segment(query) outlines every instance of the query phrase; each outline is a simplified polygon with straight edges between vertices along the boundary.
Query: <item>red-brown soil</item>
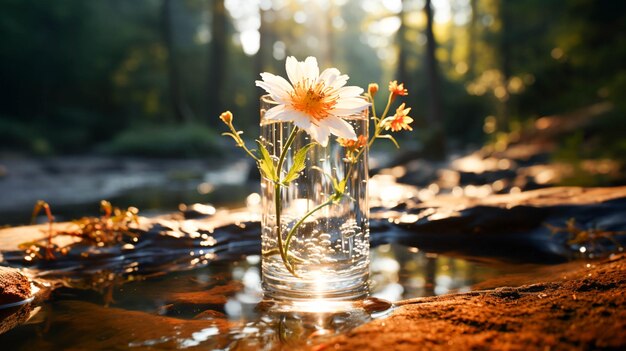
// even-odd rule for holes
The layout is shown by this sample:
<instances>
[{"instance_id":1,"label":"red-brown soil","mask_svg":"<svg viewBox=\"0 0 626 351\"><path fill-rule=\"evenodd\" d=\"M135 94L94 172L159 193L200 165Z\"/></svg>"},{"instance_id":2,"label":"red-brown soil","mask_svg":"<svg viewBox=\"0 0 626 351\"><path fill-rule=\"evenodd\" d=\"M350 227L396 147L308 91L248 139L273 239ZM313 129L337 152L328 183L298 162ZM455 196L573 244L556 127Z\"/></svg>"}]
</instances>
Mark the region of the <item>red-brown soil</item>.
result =
<instances>
[{"instance_id":1,"label":"red-brown soil","mask_svg":"<svg viewBox=\"0 0 626 351\"><path fill-rule=\"evenodd\" d=\"M626 256L620 255L603 261L591 263L569 271L557 270L553 273L547 272L540 282L515 288L509 287L445 296L413 299L397 303L401 306L387 318L373 321L314 348L316 350L611 350L626 349Z\"/></svg>"},{"instance_id":2,"label":"red-brown soil","mask_svg":"<svg viewBox=\"0 0 626 351\"><path fill-rule=\"evenodd\" d=\"M18 302L29 298L31 294L31 288L29 279L14 268L4 267L0 266L0 305Z\"/></svg>"}]
</instances>

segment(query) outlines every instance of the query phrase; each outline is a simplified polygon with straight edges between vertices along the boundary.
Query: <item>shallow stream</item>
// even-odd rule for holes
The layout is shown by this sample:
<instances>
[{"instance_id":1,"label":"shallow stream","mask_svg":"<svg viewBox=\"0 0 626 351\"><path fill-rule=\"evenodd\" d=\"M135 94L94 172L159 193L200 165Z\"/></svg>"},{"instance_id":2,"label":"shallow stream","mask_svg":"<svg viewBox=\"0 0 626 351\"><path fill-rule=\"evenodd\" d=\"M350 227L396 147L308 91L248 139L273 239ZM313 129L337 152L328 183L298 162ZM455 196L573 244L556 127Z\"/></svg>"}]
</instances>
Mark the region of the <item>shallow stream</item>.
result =
<instances>
[{"instance_id":1,"label":"shallow stream","mask_svg":"<svg viewBox=\"0 0 626 351\"><path fill-rule=\"evenodd\" d=\"M33 271L33 275L55 286L50 295L39 302L10 310L0 310L2 316L12 312L16 320L29 320L10 330L6 329L11 317L0 321L0 345L3 350L114 350L120 349L155 350L191 349L214 350L289 350L322 344L330 336L345 332L375 318L383 318L393 310L377 299L342 307L316 300L311 306L285 307L263 300L260 275L261 234L258 218L244 219L238 224L224 220L219 208L201 205L182 212L189 218L208 218L224 222L210 229L203 228L192 221L163 220L128 249L124 245L108 248L78 248L66 257ZM545 265L564 262L571 256L571 248L564 246L545 224L563 227L569 218L576 218L583 229L598 224L607 230L622 230L626 203L623 199L584 205L562 205L563 199L541 206L471 206L459 212L443 202L432 208L422 208L410 188L392 182L383 184L380 177L372 180L379 192L370 192L375 200L371 228L371 296L393 302L411 298L522 284L519 279L514 284L502 278L510 274L525 277L540 275ZM174 182L156 182L154 188L138 188L137 192L119 191L124 200L114 202L116 206L135 205L147 216L155 213L142 209L158 209L170 213L181 202L212 201L221 206L232 202L240 205L251 191L239 183L222 185L223 193L213 189L215 179L232 179L231 175L246 173L247 167L210 177ZM5 264L15 266L25 263L23 251L5 252L26 240L19 231L0 238ZM76 209L57 207L52 202L53 210L60 220L98 213L80 202ZM259 194L252 194L245 201L251 214L259 204ZM0 224L24 222L16 216ZM28 217L31 209L21 208L19 214ZM453 197L448 201L456 206L461 198ZM187 193L193 194L191 198L173 196ZM99 188L90 183L85 189ZM33 199L27 198L23 202L30 205Z\"/></svg>"},{"instance_id":2,"label":"shallow stream","mask_svg":"<svg viewBox=\"0 0 626 351\"><path fill-rule=\"evenodd\" d=\"M260 280L260 256L252 254L229 260L217 260L203 267L167 273L159 272L141 276L123 276L104 271L78 279L68 278L59 280L65 286L55 290L47 301L38 306L29 307L31 316L28 322L0 336L0 345L11 345L11 350L80 349L218 349L227 350L288 349L321 344L328 337L349 330L374 318L383 318L390 310L376 307L377 301L370 302L369 307L361 304L342 306L316 301L310 306L299 306L290 310L262 300ZM391 301L423 296L469 291L473 285L502 275L522 271L521 266L477 262L422 252L417 248L398 244L384 244L372 249L371 278L371 296Z\"/></svg>"}]
</instances>

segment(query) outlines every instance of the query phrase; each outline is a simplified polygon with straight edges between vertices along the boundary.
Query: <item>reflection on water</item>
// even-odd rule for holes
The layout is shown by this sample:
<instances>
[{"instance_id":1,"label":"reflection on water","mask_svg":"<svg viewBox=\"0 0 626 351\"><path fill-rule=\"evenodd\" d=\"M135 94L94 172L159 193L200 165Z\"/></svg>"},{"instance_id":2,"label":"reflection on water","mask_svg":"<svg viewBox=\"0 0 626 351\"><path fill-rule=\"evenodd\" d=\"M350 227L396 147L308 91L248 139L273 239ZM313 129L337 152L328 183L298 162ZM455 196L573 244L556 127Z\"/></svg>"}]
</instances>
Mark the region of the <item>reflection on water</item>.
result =
<instances>
[{"instance_id":1,"label":"reflection on water","mask_svg":"<svg viewBox=\"0 0 626 351\"><path fill-rule=\"evenodd\" d=\"M259 255L249 255L237 261L216 261L204 267L188 271L134 278L124 283L114 281L106 288L72 281L69 287L58 289L29 323L18 327L0 336L0 345L11 345L14 350L48 349L94 349L135 348L182 349L189 348L243 350L294 348L319 344L329 337L348 330L379 316L361 302L342 307L317 301L313 309L300 306L289 307L262 300ZM413 297L469 290L471 285L499 274L495 268L445 256L425 253L416 248L393 244L380 246L372 250L372 296L395 301Z\"/></svg>"},{"instance_id":2,"label":"reflection on water","mask_svg":"<svg viewBox=\"0 0 626 351\"><path fill-rule=\"evenodd\" d=\"M373 296L393 301L410 298L445 294L449 293L470 291L470 286L481 280L481 276L486 277L494 274L494 269L463 260L430 253L425 253L414 247L408 247L388 244L380 246L374 252L371 270L372 274Z\"/></svg>"}]
</instances>

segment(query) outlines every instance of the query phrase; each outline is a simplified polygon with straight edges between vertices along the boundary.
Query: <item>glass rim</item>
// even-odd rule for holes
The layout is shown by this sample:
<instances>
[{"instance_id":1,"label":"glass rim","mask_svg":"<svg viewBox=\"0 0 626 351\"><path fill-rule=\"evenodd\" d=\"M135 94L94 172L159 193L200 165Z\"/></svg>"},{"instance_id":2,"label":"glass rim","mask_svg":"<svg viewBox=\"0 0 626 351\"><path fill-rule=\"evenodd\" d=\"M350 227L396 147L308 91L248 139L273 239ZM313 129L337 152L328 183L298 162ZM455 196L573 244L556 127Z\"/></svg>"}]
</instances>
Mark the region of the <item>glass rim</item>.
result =
<instances>
[{"instance_id":1,"label":"glass rim","mask_svg":"<svg viewBox=\"0 0 626 351\"><path fill-rule=\"evenodd\" d=\"M274 100L272 98L270 94L265 94L260 97L260 102L264 102L270 104L276 104L278 103Z\"/></svg>"}]
</instances>

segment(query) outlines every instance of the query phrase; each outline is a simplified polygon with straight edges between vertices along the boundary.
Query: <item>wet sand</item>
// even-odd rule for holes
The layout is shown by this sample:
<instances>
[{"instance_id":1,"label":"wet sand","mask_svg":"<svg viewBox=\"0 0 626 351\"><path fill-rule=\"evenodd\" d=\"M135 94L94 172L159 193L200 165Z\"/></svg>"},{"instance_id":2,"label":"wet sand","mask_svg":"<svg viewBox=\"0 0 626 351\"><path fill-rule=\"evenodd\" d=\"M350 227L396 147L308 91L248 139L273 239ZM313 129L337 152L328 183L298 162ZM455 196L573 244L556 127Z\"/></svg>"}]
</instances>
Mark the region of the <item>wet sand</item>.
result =
<instances>
[{"instance_id":1,"label":"wet sand","mask_svg":"<svg viewBox=\"0 0 626 351\"><path fill-rule=\"evenodd\" d=\"M587 263L578 262L552 267L552 272L546 270L544 278L528 277L527 284L517 287L506 287L460 294L421 298L398 302L399 308L389 317L368 323L311 349L318 350L617 350L626 348L626 255L615 255L608 259ZM517 281L523 281L523 276L516 276Z\"/></svg>"}]
</instances>

